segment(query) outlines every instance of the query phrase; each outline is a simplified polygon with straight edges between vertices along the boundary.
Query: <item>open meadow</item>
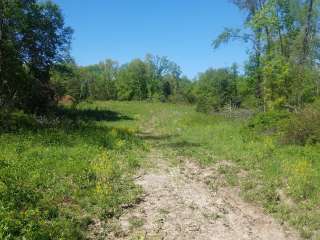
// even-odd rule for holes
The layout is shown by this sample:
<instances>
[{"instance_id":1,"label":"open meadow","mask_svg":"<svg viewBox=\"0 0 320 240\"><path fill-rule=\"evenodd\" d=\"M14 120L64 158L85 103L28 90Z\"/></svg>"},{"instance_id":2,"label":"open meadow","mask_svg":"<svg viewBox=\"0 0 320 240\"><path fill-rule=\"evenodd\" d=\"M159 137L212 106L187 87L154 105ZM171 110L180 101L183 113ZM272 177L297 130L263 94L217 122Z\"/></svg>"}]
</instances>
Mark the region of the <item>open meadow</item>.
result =
<instances>
[{"instance_id":1,"label":"open meadow","mask_svg":"<svg viewBox=\"0 0 320 240\"><path fill-rule=\"evenodd\" d=\"M1 121L9 124L1 130L0 139L1 150L0 155L0 213L1 239L85 239L97 222L107 223L103 230L106 236L115 230L107 224L112 219L118 219L124 212L143 201L144 189L133 181L141 171L148 172L155 165L150 159L150 152L157 151L168 164L168 169L181 166L190 161L207 170L206 174L217 180L211 181L198 180L206 183L207 187L214 191L225 188L238 189L243 200L255 206L262 206L266 214L275 217L279 223L284 223L299 230L302 237L316 239L320 225L319 199L320 187L320 165L318 160L320 156L317 145L302 146L282 144L278 133L266 133L253 128L246 112L209 115L195 112L194 106L160 103L136 102L99 101L80 103L76 108L66 107L59 108L54 116L43 118L17 113L2 117ZM136 226L143 227L143 220Z\"/></svg>"},{"instance_id":2,"label":"open meadow","mask_svg":"<svg viewBox=\"0 0 320 240\"><path fill-rule=\"evenodd\" d=\"M296 240L301 239L320 240L320 0L213 0L191 1L167 0L157 1L107 0L0 0L0 240Z\"/></svg>"}]
</instances>

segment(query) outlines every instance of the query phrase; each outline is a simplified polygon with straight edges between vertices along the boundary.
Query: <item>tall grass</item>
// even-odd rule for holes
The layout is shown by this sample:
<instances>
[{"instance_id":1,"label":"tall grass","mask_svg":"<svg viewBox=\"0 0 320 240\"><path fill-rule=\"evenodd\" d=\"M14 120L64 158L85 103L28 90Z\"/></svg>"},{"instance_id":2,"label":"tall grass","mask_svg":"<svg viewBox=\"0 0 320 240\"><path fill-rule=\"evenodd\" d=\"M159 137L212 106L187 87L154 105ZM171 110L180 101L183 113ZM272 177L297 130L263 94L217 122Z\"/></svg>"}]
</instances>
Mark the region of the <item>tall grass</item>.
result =
<instances>
[{"instance_id":1,"label":"tall grass","mask_svg":"<svg viewBox=\"0 0 320 240\"><path fill-rule=\"evenodd\" d=\"M136 129L119 126L133 120L129 117L98 107L94 104L89 105L83 104L77 109L62 109L54 117L48 118L33 117L20 113L12 114L2 118L0 140L0 239L84 239L86 229L93 219L111 217L121 214L121 204L134 202L140 191L133 183L130 176L141 163L141 155L146 146L135 134ZM119 122L118 127L108 126L115 122Z\"/></svg>"},{"instance_id":2,"label":"tall grass","mask_svg":"<svg viewBox=\"0 0 320 240\"><path fill-rule=\"evenodd\" d=\"M144 141L142 132L148 131L148 141L154 141L154 147L162 148L174 158L178 155L190 156L204 165L214 164L221 161L231 161L232 167L219 169L227 176L230 184L238 184L244 197L249 201L258 202L269 212L281 220L289 223L299 229L304 237L317 239L320 228L320 156L319 145L305 145L281 144L281 137L276 127L271 131L253 128L252 124L259 125L260 120L251 121L236 114L226 116L197 113L192 106L139 102L95 102L80 104L77 109L64 109L59 111L57 120L37 119L21 114L0 118L11 123L3 127L0 138L0 239L78 239L84 238L86 227L95 217L107 218L121 214L121 205L135 201L140 191L132 182L131 175L140 166L146 163L141 161L144 151L148 146ZM279 114L277 119L285 119L285 115ZM154 133L154 137L150 136L150 131ZM269 118L263 117L263 121Z\"/></svg>"},{"instance_id":3,"label":"tall grass","mask_svg":"<svg viewBox=\"0 0 320 240\"><path fill-rule=\"evenodd\" d=\"M171 150L176 154L190 156L205 165L223 161L231 161L235 167L230 167L226 177L232 178L232 183L238 182L242 190L242 194L247 200L257 202L264 206L266 210L282 220L290 223L299 229L304 237L318 236L320 228L320 154L319 145L308 145L302 146L290 144L282 144L281 134L277 132L277 127L268 132L264 129L257 130L247 126L252 125L252 121L247 118L235 117L229 117L218 115L208 115L195 112L193 108L185 106L167 106L158 110L157 119L158 131L167 137L165 141L161 146ZM284 114L279 114L279 120L284 118ZM247 174L238 174L244 170Z\"/></svg>"}]
</instances>

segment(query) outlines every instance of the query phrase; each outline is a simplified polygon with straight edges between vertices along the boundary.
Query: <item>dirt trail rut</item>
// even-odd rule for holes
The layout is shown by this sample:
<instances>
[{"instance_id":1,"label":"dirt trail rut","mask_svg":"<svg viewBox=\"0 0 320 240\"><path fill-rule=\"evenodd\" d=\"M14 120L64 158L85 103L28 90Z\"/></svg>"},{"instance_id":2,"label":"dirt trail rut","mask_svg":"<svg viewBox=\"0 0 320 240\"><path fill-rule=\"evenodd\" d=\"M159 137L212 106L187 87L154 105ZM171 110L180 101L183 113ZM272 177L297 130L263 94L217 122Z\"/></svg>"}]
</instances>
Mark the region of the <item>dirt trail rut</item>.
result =
<instances>
[{"instance_id":1,"label":"dirt trail rut","mask_svg":"<svg viewBox=\"0 0 320 240\"><path fill-rule=\"evenodd\" d=\"M169 160L164 157L160 150L155 149L150 152L149 159L153 165L152 169L147 169L135 182L142 187L145 193L142 202L133 208L128 210L119 220L121 230L121 234L113 239L182 239L186 240L197 239L217 239L226 240L233 239L237 240L244 239L270 239L274 240L291 239L298 239L298 235L275 221L275 220L263 213L262 209L246 203L240 199L236 190L225 187L211 188L207 185L214 185L218 179L215 167L203 169L191 161L186 160L177 166L172 166Z\"/></svg>"}]
</instances>

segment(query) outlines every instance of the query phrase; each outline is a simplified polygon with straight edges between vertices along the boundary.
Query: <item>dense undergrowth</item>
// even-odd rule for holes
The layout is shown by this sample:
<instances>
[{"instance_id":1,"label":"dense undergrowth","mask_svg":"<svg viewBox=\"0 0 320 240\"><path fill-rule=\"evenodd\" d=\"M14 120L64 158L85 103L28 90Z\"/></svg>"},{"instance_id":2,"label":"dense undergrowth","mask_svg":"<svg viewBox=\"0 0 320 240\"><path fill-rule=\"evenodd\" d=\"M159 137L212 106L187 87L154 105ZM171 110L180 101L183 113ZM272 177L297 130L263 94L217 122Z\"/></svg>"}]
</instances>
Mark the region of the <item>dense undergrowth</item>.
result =
<instances>
[{"instance_id":1,"label":"dense undergrowth","mask_svg":"<svg viewBox=\"0 0 320 240\"><path fill-rule=\"evenodd\" d=\"M19 113L1 115L0 152L0 239L84 239L87 227L97 218L104 219L121 214L121 205L135 201L141 190L133 184L130 176L141 163L141 156L146 147L142 140L135 136L136 127L124 127L134 119L109 110L102 106L98 107L94 104L81 104L77 109L65 108L61 109L51 117L37 117Z\"/></svg>"}]
</instances>

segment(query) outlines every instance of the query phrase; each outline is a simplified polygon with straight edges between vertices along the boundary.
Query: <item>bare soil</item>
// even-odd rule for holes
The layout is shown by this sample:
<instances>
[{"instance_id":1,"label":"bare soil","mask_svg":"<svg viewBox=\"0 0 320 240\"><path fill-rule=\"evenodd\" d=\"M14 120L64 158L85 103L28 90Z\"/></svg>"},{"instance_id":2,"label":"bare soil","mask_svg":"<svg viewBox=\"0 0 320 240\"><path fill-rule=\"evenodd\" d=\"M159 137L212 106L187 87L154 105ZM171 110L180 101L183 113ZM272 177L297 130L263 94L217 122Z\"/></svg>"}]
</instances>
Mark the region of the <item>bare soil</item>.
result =
<instances>
[{"instance_id":1,"label":"bare soil","mask_svg":"<svg viewBox=\"0 0 320 240\"><path fill-rule=\"evenodd\" d=\"M261 208L244 202L239 196L237 188L223 187L214 188L214 185L223 186L218 182L221 180L215 168L202 168L193 162L188 160L178 165L172 165L159 150L152 150L149 156L149 160L153 164L152 168L146 170L135 182L144 189L144 195L141 202L132 208L127 209L125 214L118 221L116 231L110 234L107 239L182 239L186 240L197 239L220 239L229 240L233 239L237 240L244 239L271 239L275 240L292 239L298 239L298 234L285 226L278 223L271 217L265 214Z\"/></svg>"},{"instance_id":2,"label":"bare soil","mask_svg":"<svg viewBox=\"0 0 320 240\"><path fill-rule=\"evenodd\" d=\"M90 239L118 239L125 240L142 239L155 240L159 239L174 240L205 240L209 239L216 240L289 240L300 239L298 233L284 224L280 223L265 213L261 207L246 202L239 197L239 187L227 187L222 176L217 169L223 165L227 168L231 163L227 161L222 161L211 167L202 167L194 161L184 157L176 159L168 159L161 148L154 144L148 156L147 161L152 167L144 168L136 178L136 184L140 185L144 192L139 203L134 206L127 206L123 215L119 218L106 223L97 222L92 227L92 235ZM147 135L154 132L151 124Z\"/></svg>"}]
</instances>

